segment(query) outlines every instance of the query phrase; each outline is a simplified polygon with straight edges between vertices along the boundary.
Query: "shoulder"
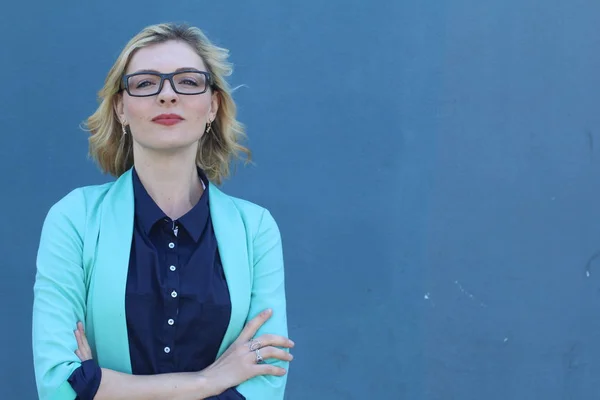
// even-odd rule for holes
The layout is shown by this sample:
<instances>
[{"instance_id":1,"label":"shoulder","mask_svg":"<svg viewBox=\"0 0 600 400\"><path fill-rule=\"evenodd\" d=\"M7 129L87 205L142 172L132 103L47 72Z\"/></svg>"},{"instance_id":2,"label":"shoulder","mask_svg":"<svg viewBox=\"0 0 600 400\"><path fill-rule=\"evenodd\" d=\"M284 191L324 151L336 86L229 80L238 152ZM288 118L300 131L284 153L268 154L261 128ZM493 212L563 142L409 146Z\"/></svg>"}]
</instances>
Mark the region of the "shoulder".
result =
<instances>
[{"instance_id":1,"label":"shoulder","mask_svg":"<svg viewBox=\"0 0 600 400\"><path fill-rule=\"evenodd\" d=\"M98 210L106 194L114 182L110 182L102 185L94 185L79 187L72 190L53 204L51 206L47 214L45 223L69 223L76 228L82 227L90 215Z\"/></svg>"},{"instance_id":2,"label":"shoulder","mask_svg":"<svg viewBox=\"0 0 600 400\"><path fill-rule=\"evenodd\" d=\"M69 211L74 212L81 211L84 209L93 209L100 204L108 191L113 186L114 182L110 182L99 185L92 185L79 187L72 190L51 206L50 210L56 212L62 212Z\"/></svg>"}]
</instances>

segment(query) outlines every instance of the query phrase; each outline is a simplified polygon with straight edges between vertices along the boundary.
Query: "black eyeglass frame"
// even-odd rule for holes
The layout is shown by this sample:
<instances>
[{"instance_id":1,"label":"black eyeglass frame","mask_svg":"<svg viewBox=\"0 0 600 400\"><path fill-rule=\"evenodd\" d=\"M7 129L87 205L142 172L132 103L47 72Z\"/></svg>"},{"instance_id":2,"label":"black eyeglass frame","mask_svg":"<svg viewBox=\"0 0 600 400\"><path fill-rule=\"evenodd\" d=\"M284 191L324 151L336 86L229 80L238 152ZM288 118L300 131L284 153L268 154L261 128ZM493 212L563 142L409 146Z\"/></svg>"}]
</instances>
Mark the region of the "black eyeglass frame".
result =
<instances>
[{"instance_id":1,"label":"black eyeglass frame","mask_svg":"<svg viewBox=\"0 0 600 400\"><path fill-rule=\"evenodd\" d=\"M130 74L124 75L121 82L121 90L125 90L131 97L149 97L158 95L162 91L165 80L169 81L174 91L179 94L184 95L197 95L205 93L209 88L214 89L212 78L212 75L208 72L191 69L189 70L181 70L170 73L162 73L146 71L138 72ZM205 89L201 92L189 93L185 93L178 91L173 81L173 76L184 73L191 73L189 72L198 73L204 75L206 79ZM130 77L138 75L151 75L160 77L160 81L157 93L140 95L131 93L128 81Z\"/></svg>"}]
</instances>

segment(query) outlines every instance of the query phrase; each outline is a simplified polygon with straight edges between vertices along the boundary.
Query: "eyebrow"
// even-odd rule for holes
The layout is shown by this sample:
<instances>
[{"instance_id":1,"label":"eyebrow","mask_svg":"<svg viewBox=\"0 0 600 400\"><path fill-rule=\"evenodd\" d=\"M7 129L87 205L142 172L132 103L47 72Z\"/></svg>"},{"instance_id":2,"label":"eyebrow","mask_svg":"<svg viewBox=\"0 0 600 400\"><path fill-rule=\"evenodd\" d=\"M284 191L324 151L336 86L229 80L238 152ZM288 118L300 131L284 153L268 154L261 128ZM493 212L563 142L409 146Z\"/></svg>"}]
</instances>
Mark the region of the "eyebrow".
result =
<instances>
[{"instance_id":1,"label":"eyebrow","mask_svg":"<svg viewBox=\"0 0 600 400\"><path fill-rule=\"evenodd\" d=\"M177 68L174 72L186 71L190 70L199 72L203 72L198 69L193 67L180 67L182 68ZM142 69L132 72L133 73L160 73L159 71L152 69Z\"/></svg>"}]
</instances>

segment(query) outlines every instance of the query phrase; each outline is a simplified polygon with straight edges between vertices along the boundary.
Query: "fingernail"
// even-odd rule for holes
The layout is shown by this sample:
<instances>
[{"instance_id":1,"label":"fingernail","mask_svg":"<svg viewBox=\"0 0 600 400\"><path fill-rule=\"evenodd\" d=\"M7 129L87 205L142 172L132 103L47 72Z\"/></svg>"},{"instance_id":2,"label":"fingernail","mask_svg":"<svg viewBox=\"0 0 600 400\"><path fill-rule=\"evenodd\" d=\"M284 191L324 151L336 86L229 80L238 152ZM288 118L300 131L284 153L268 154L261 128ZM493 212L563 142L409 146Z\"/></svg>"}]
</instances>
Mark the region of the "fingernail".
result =
<instances>
[{"instance_id":1,"label":"fingernail","mask_svg":"<svg viewBox=\"0 0 600 400\"><path fill-rule=\"evenodd\" d=\"M289 343L292 345L290 346L295 346L295 343L291 340L289 340Z\"/></svg>"},{"instance_id":2,"label":"fingernail","mask_svg":"<svg viewBox=\"0 0 600 400\"><path fill-rule=\"evenodd\" d=\"M270 314L272 310L270 309L266 309L268 310L263 311L263 315L265 315L265 316Z\"/></svg>"}]
</instances>

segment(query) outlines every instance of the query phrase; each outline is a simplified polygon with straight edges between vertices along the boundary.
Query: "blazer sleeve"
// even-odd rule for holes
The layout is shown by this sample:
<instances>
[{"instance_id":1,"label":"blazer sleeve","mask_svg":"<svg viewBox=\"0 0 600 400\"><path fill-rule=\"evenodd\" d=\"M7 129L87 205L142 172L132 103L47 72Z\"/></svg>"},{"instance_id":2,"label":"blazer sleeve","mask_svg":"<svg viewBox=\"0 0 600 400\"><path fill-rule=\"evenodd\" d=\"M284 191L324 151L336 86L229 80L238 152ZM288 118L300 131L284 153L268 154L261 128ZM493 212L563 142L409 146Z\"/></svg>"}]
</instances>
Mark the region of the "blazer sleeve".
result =
<instances>
[{"instance_id":1,"label":"blazer sleeve","mask_svg":"<svg viewBox=\"0 0 600 400\"><path fill-rule=\"evenodd\" d=\"M37 257L37 268L34 286L32 337L34 368L39 400L75 400L76 394L68 380L73 371L82 365L74 352L77 346L74 334L77 321L85 321L85 307L86 291L82 258L83 240L82 233L85 227L85 204L82 193L74 191L54 205L49 211L43 223Z\"/></svg>"},{"instance_id":2,"label":"blazer sleeve","mask_svg":"<svg viewBox=\"0 0 600 400\"><path fill-rule=\"evenodd\" d=\"M256 337L266 333L276 334L288 337L284 275L284 265L281 236L277 225L269 211L264 210L261 221L253 242L253 278L249 313L247 321L253 318L264 309L271 308L273 312L271 317L257 332ZM248 400L283 400L287 379L287 374L281 377L269 375L255 377L237 386L237 391ZM265 359L265 361L288 370L289 362L271 359Z\"/></svg>"}]
</instances>

